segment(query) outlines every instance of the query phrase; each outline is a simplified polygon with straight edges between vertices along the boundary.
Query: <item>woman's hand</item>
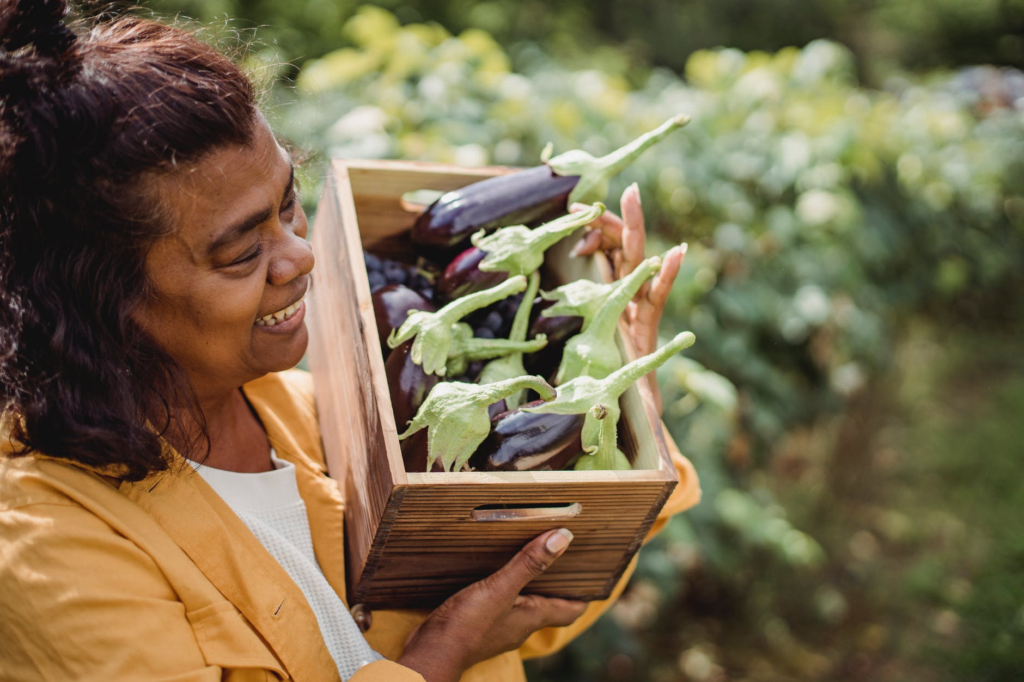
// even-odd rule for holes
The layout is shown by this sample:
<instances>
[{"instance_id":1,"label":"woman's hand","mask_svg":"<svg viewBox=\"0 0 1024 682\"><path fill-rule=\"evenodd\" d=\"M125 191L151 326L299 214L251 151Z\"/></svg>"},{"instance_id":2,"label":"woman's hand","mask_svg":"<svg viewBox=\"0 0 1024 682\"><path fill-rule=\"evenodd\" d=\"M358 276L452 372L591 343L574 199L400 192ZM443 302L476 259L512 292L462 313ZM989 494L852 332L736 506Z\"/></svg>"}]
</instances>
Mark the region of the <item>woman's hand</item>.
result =
<instances>
[{"instance_id":1,"label":"woman's hand","mask_svg":"<svg viewBox=\"0 0 1024 682\"><path fill-rule=\"evenodd\" d=\"M631 273L644 259L646 232L638 186L635 182L624 191L621 201L623 218L606 211L590 225L594 228L571 251L574 256L590 255L600 249L607 253L613 265L615 278L619 279ZM640 355L646 355L656 350L659 324L672 286L686 251L686 244L672 248L665 257L660 271L642 287L626 311L627 319L636 349ZM662 401L655 375L651 373L647 378L659 412L662 408ZM569 208L572 213L587 207L582 204L574 204Z\"/></svg>"},{"instance_id":2,"label":"woman's hand","mask_svg":"<svg viewBox=\"0 0 1024 682\"><path fill-rule=\"evenodd\" d=\"M587 603L519 593L527 584L540 575L564 552L573 536L566 529L559 529L540 535L528 544L500 570L487 578L471 585L449 598L409 635L405 651L399 663L420 673L427 682L456 682L466 669L481 661L518 648L534 632L545 627L570 625L584 612Z\"/></svg>"}]
</instances>

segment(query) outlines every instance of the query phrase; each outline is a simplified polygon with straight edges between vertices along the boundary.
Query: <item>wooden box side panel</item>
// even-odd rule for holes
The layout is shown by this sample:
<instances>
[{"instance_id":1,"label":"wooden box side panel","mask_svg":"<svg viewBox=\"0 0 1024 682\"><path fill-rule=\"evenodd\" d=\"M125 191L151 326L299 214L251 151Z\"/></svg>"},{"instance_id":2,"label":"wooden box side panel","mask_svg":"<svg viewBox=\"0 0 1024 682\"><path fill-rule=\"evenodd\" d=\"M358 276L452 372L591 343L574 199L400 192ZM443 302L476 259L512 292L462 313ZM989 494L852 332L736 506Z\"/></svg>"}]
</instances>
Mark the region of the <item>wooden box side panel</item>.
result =
<instances>
[{"instance_id":1,"label":"wooden box side panel","mask_svg":"<svg viewBox=\"0 0 1024 682\"><path fill-rule=\"evenodd\" d=\"M484 499L480 485L408 486L403 492L400 511L388 518L387 545L372 575L358 585L352 594L353 601L376 607L433 607L464 587L495 572L531 539L552 528L566 527L576 536L568 551L539 578L526 587L526 592L589 601L608 597L641 544L674 485L670 482L645 481L625 484L616 482L532 485L509 483L487 486ZM498 510L480 520L480 506L509 508L505 511ZM523 515L524 507L530 508L532 515Z\"/></svg>"},{"instance_id":2,"label":"wooden box side panel","mask_svg":"<svg viewBox=\"0 0 1024 682\"><path fill-rule=\"evenodd\" d=\"M357 236L356 217L345 169L334 166L325 188L311 238L317 262L308 301L310 308L308 324L310 332L309 359L316 389L322 437L329 471L342 487L350 513L345 515L349 551L347 571L353 582L360 578L396 482L403 483L405 475L389 404L380 405L381 390L387 396L383 365L380 355L365 269ZM368 314L372 324L368 330L364 322ZM397 452L388 454L389 445Z\"/></svg>"}]
</instances>

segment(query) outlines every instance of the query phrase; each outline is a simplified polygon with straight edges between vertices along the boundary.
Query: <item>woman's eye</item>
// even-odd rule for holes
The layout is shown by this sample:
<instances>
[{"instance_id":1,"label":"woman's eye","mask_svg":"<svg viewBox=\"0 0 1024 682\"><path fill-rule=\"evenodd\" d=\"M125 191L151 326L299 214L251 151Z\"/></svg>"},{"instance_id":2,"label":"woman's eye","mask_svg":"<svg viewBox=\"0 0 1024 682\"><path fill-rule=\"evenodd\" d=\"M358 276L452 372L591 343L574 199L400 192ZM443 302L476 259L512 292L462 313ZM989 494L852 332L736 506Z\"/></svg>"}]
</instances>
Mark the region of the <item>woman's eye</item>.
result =
<instances>
[{"instance_id":1,"label":"woman's eye","mask_svg":"<svg viewBox=\"0 0 1024 682\"><path fill-rule=\"evenodd\" d=\"M246 263L251 261L255 259L260 255L261 251L261 247L257 244L256 248L247 254L236 260L231 263L231 265L238 265Z\"/></svg>"},{"instance_id":2,"label":"woman's eye","mask_svg":"<svg viewBox=\"0 0 1024 682\"><path fill-rule=\"evenodd\" d=\"M281 210L281 214L286 213L291 210L296 206L298 198L297 193L293 192L288 200L283 204Z\"/></svg>"}]
</instances>

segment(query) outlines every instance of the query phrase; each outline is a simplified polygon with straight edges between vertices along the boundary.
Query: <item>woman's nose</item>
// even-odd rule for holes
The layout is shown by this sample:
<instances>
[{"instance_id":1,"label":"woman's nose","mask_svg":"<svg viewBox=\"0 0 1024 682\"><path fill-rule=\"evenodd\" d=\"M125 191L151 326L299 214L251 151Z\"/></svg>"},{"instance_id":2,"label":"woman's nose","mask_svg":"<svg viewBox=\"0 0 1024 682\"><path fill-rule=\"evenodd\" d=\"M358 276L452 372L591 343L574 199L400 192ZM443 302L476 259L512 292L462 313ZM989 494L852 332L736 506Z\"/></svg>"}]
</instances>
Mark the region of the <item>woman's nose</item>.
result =
<instances>
[{"instance_id":1,"label":"woman's nose","mask_svg":"<svg viewBox=\"0 0 1024 682\"><path fill-rule=\"evenodd\" d=\"M283 240L269 266L268 273L268 282L273 285L278 286L286 284L297 278L309 274L313 268L315 261L310 243L304 238L307 230L298 230L294 232L286 230Z\"/></svg>"}]
</instances>

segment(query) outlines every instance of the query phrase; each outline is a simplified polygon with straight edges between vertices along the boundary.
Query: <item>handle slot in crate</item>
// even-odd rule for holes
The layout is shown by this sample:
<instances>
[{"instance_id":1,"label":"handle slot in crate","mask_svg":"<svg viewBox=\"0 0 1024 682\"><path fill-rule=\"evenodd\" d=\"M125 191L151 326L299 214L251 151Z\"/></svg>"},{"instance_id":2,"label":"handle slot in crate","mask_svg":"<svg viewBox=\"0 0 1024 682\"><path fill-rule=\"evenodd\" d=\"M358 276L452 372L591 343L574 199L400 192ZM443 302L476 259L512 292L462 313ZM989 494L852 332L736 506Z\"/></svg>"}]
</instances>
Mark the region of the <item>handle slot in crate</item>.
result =
<instances>
[{"instance_id":1,"label":"handle slot in crate","mask_svg":"<svg viewBox=\"0 0 1024 682\"><path fill-rule=\"evenodd\" d=\"M526 503L524 504L509 504L483 505L476 508L470 514L471 520L484 522L505 521L516 521L559 520L572 518L578 516L582 513L582 505L578 503Z\"/></svg>"}]
</instances>

